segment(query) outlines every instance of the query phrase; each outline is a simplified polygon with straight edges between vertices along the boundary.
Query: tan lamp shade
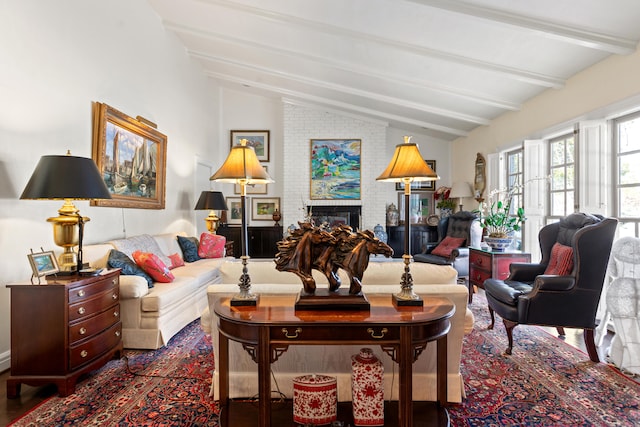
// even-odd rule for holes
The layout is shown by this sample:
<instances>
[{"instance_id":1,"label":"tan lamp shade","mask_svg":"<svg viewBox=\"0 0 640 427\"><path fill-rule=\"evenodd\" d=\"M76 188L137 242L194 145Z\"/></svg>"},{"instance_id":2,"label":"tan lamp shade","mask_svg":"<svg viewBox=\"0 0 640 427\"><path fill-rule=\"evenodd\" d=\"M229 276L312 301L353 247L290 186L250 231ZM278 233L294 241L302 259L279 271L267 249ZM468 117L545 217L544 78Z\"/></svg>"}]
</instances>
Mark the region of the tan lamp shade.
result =
<instances>
[{"instance_id":1,"label":"tan lamp shade","mask_svg":"<svg viewBox=\"0 0 640 427\"><path fill-rule=\"evenodd\" d=\"M425 181L438 180L439 176L424 160L420 152L417 144L410 142L411 136L404 136L404 143L397 145L393 156L387 167L377 179L379 181L395 182L416 181Z\"/></svg>"},{"instance_id":2,"label":"tan lamp shade","mask_svg":"<svg viewBox=\"0 0 640 427\"><path fill-rule=\"evenodd\" d=\"M243 184L264 184L274 182L260 163L253 148L246 145L247 139L242 139L239 145L232 147L227 158L219 170L214 173L209 179L213 181Z\"/></svg>"}]
</instances>

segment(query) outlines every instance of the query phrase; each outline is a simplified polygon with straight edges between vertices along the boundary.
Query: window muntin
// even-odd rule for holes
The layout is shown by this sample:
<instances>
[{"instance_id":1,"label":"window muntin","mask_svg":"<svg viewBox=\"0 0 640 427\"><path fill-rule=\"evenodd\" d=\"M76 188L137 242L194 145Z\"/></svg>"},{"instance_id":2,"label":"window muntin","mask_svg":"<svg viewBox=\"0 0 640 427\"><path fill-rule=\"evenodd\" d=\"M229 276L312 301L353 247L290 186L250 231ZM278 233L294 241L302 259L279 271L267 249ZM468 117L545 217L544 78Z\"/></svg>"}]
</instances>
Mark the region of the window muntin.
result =
<instances>
[{"instance_id":1,"label":"window muntin","mask_svg":"<svg viewBox=\"0 0 640 427\"><path fill-rule=\"evenodd\" d=\"M640 162L640 111L632 114L619 118L614 121L615 138L614 143L616 151L616 170L615 179L617 203L615 215L621 219L636 219L640 218L640 167L637 166Z\"/></svg>"},{"instance_id":2,"label":"window muntin","mask_svg":"<svg viewBox=\"0 0 640 427\"><path fill-rule=\"evenodd\" d=\"M549 141L550 169L550 179L549 216L554 217L563 217L575 211L575 197L576 175L575 152L575 135L571 133L553 139Z\"/></svg>"}]
</instances>

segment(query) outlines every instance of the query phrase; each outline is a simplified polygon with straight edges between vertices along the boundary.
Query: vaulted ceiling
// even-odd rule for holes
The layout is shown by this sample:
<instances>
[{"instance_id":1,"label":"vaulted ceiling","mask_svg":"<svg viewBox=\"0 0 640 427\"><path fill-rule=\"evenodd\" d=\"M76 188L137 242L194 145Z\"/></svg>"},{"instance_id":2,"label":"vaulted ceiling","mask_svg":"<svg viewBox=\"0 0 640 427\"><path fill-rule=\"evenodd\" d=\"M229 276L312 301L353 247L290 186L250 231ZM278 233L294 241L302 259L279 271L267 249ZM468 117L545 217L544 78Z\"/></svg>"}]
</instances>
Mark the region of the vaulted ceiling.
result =
<instances>
[{"instance_id":1,"label":"vaulted ceiling","mask_svg":"<svg viewBox=\"0 0 640 427\"><path fill-rule=\"evenodd\" d=\"M206 75L223 86L305 105L316 106L338 112L373 118L403 129L413 130L450 142L506 112L518 110L524 102L545 90L562 88L568 78L611 55L626 55L636 51L640 37L640 0L634 0L212 0L147 0L162 19L164 27L178 36L189 55L201 63Z\"/></svg>"}]
</instances>

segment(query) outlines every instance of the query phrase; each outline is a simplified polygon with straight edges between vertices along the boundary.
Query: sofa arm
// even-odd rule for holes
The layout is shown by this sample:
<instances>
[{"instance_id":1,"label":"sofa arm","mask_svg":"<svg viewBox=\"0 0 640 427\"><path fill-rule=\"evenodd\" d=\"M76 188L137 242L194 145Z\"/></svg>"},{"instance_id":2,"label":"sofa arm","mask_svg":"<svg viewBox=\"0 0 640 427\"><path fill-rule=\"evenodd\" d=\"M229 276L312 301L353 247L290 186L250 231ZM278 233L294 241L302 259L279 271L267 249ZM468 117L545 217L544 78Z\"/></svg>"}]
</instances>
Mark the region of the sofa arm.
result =
<instances>
[{"instance_id":1,"label":"sofa arm","mask_svg":"<svg viewBox=\"0 0 640 427\"><path fill-rule=\"evenodd\" d=\"M120 299L130 299L141 298L149 293L149 288L147 282L143 277L132 275L121 275L119 280L120 294Z\"/></svg>"}]
</instances>

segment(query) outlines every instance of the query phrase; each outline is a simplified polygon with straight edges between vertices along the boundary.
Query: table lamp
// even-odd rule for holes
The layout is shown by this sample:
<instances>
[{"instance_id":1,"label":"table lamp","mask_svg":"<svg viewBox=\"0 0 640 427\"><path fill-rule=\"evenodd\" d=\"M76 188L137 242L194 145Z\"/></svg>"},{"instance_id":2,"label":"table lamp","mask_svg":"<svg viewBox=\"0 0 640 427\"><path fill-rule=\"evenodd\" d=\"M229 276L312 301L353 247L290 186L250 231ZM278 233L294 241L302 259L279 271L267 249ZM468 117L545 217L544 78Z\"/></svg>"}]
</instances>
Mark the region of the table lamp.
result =
<instances>
[{"instance_id":1,"label":"table lamp","mask_svg":"<svg viewBox=\"0 0 640 427\"><path fill-rule=\"evenodd\" d=\"M194 209L197 210L210 210L209 214L205 219L207 230L211 233L215 235L220 219L215 212L217 210L224 211L228 210L223 193L222 192L214 191L202 191Z\"/></svg>"},{"instance_id":2,"label":"table lamp","mask_svg":"<svg viewBox=\"0 0 640 427\"><path fill-rule=\"evenodd\" d=\"M410 242L410 205L411 183L415 181L432 181L440 178L427 164L420 153L418 145L410 142L411 136L404 136L404 143L397 145L392 159L387 167L376 180L390 182L404 182L404 202L405 206L404 213L404 251L403 258L405 266L401 281L401 292L393 295L393 303L399 306L423 306L423 300L413 292L413 282L409 265L412 261Z\"/></svg>"},{"instance_id":3,"label":"table lamp","mask_svg":"<svg viewBox=\"0 0 640 427\"><path fill-rule=\"evenodd\" d=\"M89 158L72 156L68 150L67 155L52 155L42 156L24 190L19 199L56 200L64 200L63 206L58 210L59 216L46 219L53 224L54 232L54 242L63 248L63 252L59 257L59 265L62 273L76 273L82 270L82 244L84 223L90 221L88 217L82 217L72 200L110 199L111 195L94 161ZM79 246L77 255L73 250L75 246Z\"/></svg>"},{"instance_id":4,"label":"table lamp","mask_svg":"<svg viewBox=\"0 0 640 427\"><path fill-rule=\"evenodd\" d=\"M258 296L250 291L251 285L247 267L248 255L248 246L246 212L246 185L253 184L264 184L274 182L260 163L253 148L247 145L248 140L242 139L239 144L232 147L227 158L221 167L209 179L213 181L232 183L240 185L241 205L241 259L243 268L239 283L240 293L235 295L229 303L233 306L253 306L257 305Z\"/></svg>"},{"instance_id":5,"label":"table lamp","mask_svg":"<svg viewBox=\"0 0 640 427\"><path fill-rule=\"evenodd\" d=\"M449 194L449 198L455 198L459 199L459 206L461 212L463 209L462 198L469 198L473 197L473 193L470 184L466 182L455 182L452 187Z\"/></svg>"}]
</instances>

